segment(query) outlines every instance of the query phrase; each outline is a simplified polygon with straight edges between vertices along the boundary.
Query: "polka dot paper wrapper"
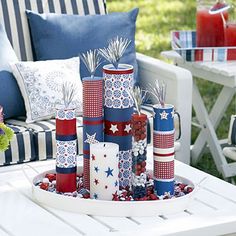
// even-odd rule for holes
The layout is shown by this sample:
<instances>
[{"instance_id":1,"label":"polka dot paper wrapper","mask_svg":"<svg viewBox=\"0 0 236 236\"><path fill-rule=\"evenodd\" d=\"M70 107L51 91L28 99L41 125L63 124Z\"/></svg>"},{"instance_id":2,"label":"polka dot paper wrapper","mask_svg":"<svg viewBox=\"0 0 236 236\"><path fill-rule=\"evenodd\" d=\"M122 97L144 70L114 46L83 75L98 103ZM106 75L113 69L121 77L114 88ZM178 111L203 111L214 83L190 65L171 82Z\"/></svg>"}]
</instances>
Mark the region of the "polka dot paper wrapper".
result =
<instances>
[{"instance_id":1,"label":"polka dot paper wrapper","mask_svg":"<svg viewBox=\"0 0 236 236\"><path fill-rule=\"evenodd\" d=\"M173 179L174 177L174 160L170 161L156 161L155 159L154 164L154 176L155 178L160 180L167 179Z\"/></svg>"}]
</instances>

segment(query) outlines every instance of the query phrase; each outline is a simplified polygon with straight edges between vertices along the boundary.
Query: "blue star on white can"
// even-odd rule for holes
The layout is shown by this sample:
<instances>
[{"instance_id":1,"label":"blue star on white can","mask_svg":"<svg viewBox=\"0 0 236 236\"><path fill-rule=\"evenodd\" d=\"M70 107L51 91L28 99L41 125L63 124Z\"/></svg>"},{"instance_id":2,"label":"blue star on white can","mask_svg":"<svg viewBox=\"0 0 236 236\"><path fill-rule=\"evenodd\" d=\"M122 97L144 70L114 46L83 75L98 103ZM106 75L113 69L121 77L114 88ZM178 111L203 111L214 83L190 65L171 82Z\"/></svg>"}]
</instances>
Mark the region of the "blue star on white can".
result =
<instances>
[{"instance_id":1,"label":"blue star on white can","mask_svg":"<svg viewBox=\"0 0 236 236\"><path fill-rule=\"evenodd\" d=\"M118 165L119 161L119 145L114 143L104 142L98 143L92 143L90 146L90 195L92 199L103 200L112 200L114 193L119 190L119 177L118 179L119 171Z\"/></svg>"}]
</instances>

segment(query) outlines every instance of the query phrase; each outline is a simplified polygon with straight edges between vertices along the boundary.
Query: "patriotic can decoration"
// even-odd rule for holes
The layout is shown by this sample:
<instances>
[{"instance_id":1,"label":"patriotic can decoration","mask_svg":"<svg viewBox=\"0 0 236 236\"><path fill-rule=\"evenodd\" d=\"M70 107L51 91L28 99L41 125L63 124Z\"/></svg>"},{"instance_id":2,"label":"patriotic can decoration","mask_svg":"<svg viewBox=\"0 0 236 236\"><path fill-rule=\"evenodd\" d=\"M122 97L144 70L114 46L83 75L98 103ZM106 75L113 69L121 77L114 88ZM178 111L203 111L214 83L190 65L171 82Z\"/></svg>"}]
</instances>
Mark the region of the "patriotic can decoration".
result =
<instances>
[{"instance_id":1,"label":"patriotic can decoration","mask_svg":"<svg viewBox=\"0 0 236 236\"><path fill-rule=\"evenodd\" d=\"M147 181L146 169L147 149L147 115L142 113L141 112L141 107L146 97L147 91L142 91L137 85L129 92L134 102L135 108L135 112L132 116L132 183L133 199L141 199L145 197L147 193L147 189L146 185Z\"/></svg>"},{"instance_id":2,"label":"patriotic can decoration","mask_svg":"<svg viewBox=\"0 0 236 236\"><path fill-rule=\"evenodd\" d=\"M59 192L72 192L76 191L76 167L77 145L76 122L76 110L72 108L66 108L62 105L56 107L56 162L56 190Z\"/></svg>"},{"instance_id":3,"label":"patriotic can decoration","mask_svg":"<svg viewBox=\"0 0 236 236\"><path fill-rule=\"evenodd\" d=\"M77 137L76 112L76 108L70 106L76 93L76 87L73 83L69 82L65 82L62 87L63 99L64 104L56 105L56 174L57 172L56 179L56 188L57 192L72 192L76 191L76 181L77 159Z\"/></svg>"},{"instance_id":4,"label":"patriotic can decoration","mask_svg":"<svg viewBox=\"0 0 236 236\"><path fill-rule=\"evenodd\" d=\"M104 139L105 141L110 142L117 143L120 149L119 156L119 166L120 170L119 175L119 183L120 187L124 187L131 186L132 159L131 154L132 144L131 121L131 116L133 112L133 101L129 93L133 86L133 66L125 64L120 64L118 69L116 69L110 64L103 67L104 85L104 120L105 124Z\"/></svg>"},{"instance_id":5,"label":"patriotic can decoration","mask_svg":"<svg viewBox=\"0 0 236 236\"><path fill-rule=\"evenodd\" d=\"M90 185L89 173L90 175L90 145L96 143L103 141L103 82L102 78L98 77L93 78L89 77L85 77L87 78L83 78L83 159L84 187L88 189L90 188L89 183Z\"/></svg>"},{"instance_id":6,"label":"patriotic can decoration","mask_svg":"<svg viewBox=\"0 0 236 236\"><path fill-rule=\"evenodd\" d=\"M157 81L154 87L150 87L150 93L158 100L159 104L153 106L154 110L154 116L153 146L154 164L153 171L154 183L154 187L155 191L158 196L169 194L170 195L174 195L174 132L175 134L174 125L174 106L170 104L165 104L166 90L166 83Z\"/></svg>"},{"instance_id":7,"label":"patriotic can decoration","mask_svg":"<svg viewBox=\"0 0 236 236\"><path fill-rule=\"evenodd\" d=\"M133 197L134 199L138 199L142 198L147 195L146 194L146 184L147 180L146 171L147 139L147 115L143 114L133 114L132 117L132 133L133 137L132 144L132 183Z\"/></svg>"},{"instance_id":8,"label":"patriotic can decoration","mask_svg":"<svg viewBox=\"0 0 236 236\"><path fill-rule=\"evenodd\" d=\"M131 116L133 112L133 101L129 92L133 86L133 66L126 64L119 64L120 60L131 41L124 38L117 37L109 41L108 48L99 49L100 54L111 64L106 65L103 67L104 87L104 123L105 127L104 136L104 141L117 143L120 149L119 156L119 183L120 187L131 187L132 160L131 153L132 146L131 123Z\"/></svg>"},{"instance_id":9,"label":"patriotic can decoration","mask_svg":"<svg viewBox=\"0 0 236 236\"><path fill-rule=\"evenodd\" d=\"M97 68L101 62L101 58L98 53L98 49L93 51L91 50L80 56L81 60L83 61L91 77L86 77L82 79L83 87L83 178L84 182L83 184L86 189L90 190L90 145L103 141L103 127L104 129L103 122L103 79L100 77L95 77L95 72Z\"/></svg>"},{"instance_id":10,"label":"patriotic can decoration","mask_svg":"<svg viewBox=\"0 0 236 236\"><path fill-rule=\"evenodd\" d=\"M119 189L119 181L118 177L119 173L118 162L119 149L119 145L114 143L104 142L99 143L90 145L90 198L94 199L105 200L112 200L113 196Z\"/></svg>"},{"instance_id":11,"label":"patriotic can decoration","mask_svg":"<svg viewBox=\"0 0 236 236\"><path fill-rule=\"evenodd\" d=\"M173 105L165 104L163 108L160 104L159 104L154 106L154 132L153 136L154 138L153 147L154 161L154 172L153 170L154 178L154 187L156 192L159 196L167 193L174 194L174 131L174 109Z\"/></svg>"}]
</instances>

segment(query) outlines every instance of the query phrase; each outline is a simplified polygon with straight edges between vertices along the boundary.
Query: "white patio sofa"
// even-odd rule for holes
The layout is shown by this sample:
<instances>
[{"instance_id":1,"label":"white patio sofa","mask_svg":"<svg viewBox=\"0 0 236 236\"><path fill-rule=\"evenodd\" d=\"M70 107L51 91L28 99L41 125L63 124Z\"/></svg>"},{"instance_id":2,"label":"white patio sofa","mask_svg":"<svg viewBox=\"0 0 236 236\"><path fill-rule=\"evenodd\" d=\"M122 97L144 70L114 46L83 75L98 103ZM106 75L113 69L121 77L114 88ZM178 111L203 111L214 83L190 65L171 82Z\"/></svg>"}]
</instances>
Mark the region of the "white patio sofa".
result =
<instances>
[{"instance_id":1,"label":"white patio sofa","mask_svg":"<svg viewBox=\"0 0 236 236\"><path fill-rule=\"evenodd\" d=\"M33 60L30 37L27 20L25 14L25 9L48 13L49 12L74 14L73 13L82 15L87 14L106 14L106 4L105 0L66 0L62 1L58 0L9 0L5 1L0 1L0 22L4 25L10 41L20 61ZM192 98L192 77L190 72L186 70L153 58L137 53L138 68L141 81L141 85L144 89L149 84L154 84L157 79L165 81L167 85L167 103L173 104L181 117L182 130L181 137L179 141L181 146L179 151L176 154L175 158L188 164L190 163L190 149ZM13 125L16 131L15 136L12 142L9 150L4 153L0 153L0 165L5 165L37 160L43 160L55 157L55 120L44 121L31 124L26 124L22 118L15 118L17 119L6 120L6 123ZM78 122L79 149L81 154L82 146L82 124ZM151 102L156 103L154 99Z\"/></svg>"}]
</instances>

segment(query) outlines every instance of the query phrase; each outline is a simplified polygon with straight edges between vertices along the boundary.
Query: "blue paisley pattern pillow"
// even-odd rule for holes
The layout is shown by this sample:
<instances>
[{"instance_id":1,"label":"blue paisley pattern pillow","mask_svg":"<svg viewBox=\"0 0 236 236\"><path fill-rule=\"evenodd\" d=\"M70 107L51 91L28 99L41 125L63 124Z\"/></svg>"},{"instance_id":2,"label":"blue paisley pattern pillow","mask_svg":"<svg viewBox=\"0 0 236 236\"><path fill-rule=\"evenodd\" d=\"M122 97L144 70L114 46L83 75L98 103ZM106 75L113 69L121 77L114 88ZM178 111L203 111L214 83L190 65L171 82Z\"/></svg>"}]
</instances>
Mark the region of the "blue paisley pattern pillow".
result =
<instances>
[{"instance_id":1,"label":"blue paisley pattern pillow","mask_svg":"<svg viewBox=\"0 0 236 236\"><path fill-rule=\"evenodd\" d=\"M27 123L31 123L36 121L50 119L55 115L55 105L63 103L62 84L68 81L72 83L76 87L77 91L76 95L71 105L77 107L78 111L82 114L82 85L79 71L80 65L80 61L78 57L75 57L70 59L64 60L51 60L47 61L27 62L18 62L11 65L13 73L16 78L18 84L24 99L26 109Z\"/></svg>"}]
</instances>

